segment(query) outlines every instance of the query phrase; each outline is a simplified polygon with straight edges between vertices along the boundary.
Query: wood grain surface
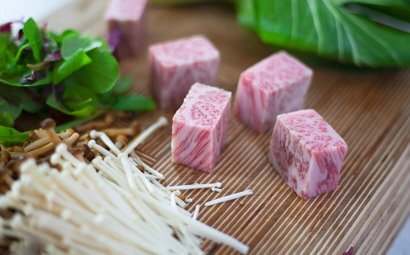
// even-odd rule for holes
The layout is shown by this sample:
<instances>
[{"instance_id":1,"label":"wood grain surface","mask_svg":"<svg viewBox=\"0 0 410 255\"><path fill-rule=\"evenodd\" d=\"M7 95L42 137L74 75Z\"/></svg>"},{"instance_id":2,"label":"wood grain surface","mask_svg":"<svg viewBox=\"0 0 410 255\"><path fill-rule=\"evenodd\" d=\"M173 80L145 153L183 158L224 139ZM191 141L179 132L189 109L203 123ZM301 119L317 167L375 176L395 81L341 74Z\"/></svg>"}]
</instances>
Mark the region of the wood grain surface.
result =
<instances>
[{"instance_id":1,"label":"wood grain surface","mask_svg":"<svg viewBox=\"0 0 410 255\"><path fill-rule=\"evenodd\" d=\"M171 163L170 138L171 130L170 126L157 133L140 148L149 157L152 164L167 176L167 184L223 181L223 194L207 191L185 192L195 200L187 209L192 210L195 204L204 202L217 197L250 188L254 191L255 195L240 200L210 207L202 207L199 219L216 228L229 234L251 246L250 254L341 254L353 245L357 254L384 254L410 212L410 72L394 70L384 71L355 70L323 66L314 68L314 79L306 100L306 107L316 109L344 138L349 146L348 155L342 170L340 187L334 192L328 193L310 201L304 201L295 195L268 162L268 143L271 133L260 135L252 131L232 117L230 121L229 138L216 170L211 175ZM240 27L235 19L234 10L220 3L179 7L149 7L149 15L147 44L200 33L209 37L221 52L222 60L216 85L235 92L239 75L244 69L272 53L272 48L261 43L253 33ZM103 35L105 30L103 15L106 1L96 0L78 0L45 20L51 28L60 30L69 26L91 34ZM149 95L146 51L138 59L128 60L121 64L123 73L131 75L135 78L135 90ZM234 253L229 248L205 242L205 248L217 254ZM144 115L147 124L159 115L164 115L171 119L173 112L157 112Z\"/></svg>"}]
</instances>

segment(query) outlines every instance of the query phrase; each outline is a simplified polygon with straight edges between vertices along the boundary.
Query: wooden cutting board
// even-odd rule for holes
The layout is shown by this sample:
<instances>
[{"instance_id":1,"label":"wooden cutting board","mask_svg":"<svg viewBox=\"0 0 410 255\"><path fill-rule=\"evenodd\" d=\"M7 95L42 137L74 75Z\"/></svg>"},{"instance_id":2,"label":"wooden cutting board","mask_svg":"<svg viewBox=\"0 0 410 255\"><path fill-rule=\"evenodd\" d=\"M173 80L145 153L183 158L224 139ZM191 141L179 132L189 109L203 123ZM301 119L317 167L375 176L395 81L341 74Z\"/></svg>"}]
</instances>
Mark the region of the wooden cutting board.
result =
<instances>
[{"instance_id":1,"label":"wooden cutting board","mask_svg":"<svg viewBox=\"0 0 410 255\"><path fill-rule=\"evenodd\" d=\"M268 163L268 143L271 133L260 135L247 128L235 119L231 118L228 142L215 172L210 175L171 163L170 140L171 126L156 133L141 149L147 156L147 160L167 176L167 184L223 181L223 194L206 191L198 191L184 193L195 200L187 209L192 210L193 206L219 196L250 188L255 192L253 196L225 204L202 208L199 219L216 228L229 234L251 246L250 254L341 254L352 246L358 254L384 254L410 212L410 113L410 71L363 71L322 66L314 68L314 80L307 97L306 106L317 110L344 138L349 146L348 155L342 171L340 187L334 192L323 195L311 201L304 201L296 196ZM239 75L244 69L272 53L272 48L261 43L253 33L242 28L236 23L234 11L231 7L219 4L206 4L178 7L150 7L148 44L199 33L207 35L221 52L222 60L219 72L217 85L231 91L235 91ZM77 0L72 4L55 13L45 20L52 29L60 30L71 27L93 34L103 35L105 28L103 17L106 1ZM122 72L134 76L136 90L144 94L149 94L146 52L139 59L122 62ZM229 248L206 242L205 247L219 254L234 253ZM161 114L172 119L172 112L158 112L144 115L148 123Z\"/></svg>"}]
</instances>

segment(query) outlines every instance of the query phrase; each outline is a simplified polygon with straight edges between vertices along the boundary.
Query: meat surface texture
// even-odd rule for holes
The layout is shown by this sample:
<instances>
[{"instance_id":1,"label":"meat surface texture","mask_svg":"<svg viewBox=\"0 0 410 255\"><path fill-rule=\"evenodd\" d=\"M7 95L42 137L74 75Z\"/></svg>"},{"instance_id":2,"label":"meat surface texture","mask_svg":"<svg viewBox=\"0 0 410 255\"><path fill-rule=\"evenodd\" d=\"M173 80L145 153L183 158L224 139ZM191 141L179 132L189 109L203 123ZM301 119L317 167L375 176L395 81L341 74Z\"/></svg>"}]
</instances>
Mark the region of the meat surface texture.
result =
<instances>
[{"instance_id":1,"label":"meat surface texture","mask_svg":"<svg viewBox=\"0 0 410 255\"><path fill-rule=\"evenodd\" d=\"M192 86L181 107L175 114L173 118L172 131L172 158L174 163L178 163L207 172L211 172L214 168L220 155L227 136L228 124L230 109L231 92L214 87L197 83Z\"/></svg>"},{"instance_id":2,"label":"meat surface texture","mask_svg":"<svg viewBox=\"0 0 410 255\"><path fill-rule=\"evenodd\" d=\"M302 110L298 111L279 115L273 130L272 138L270 144L269 158L271 163L291 188L301 197L305 199L313 198L323 193L331 191L338 187L340 176L340 171L347 152L347 144L329 124L314 110Z\"/></svg>"},{"instance_id":3,"label":"meat surface texture","mask_svg":"<svg viewBox=\"0 0 410 255\"><path fill-rule=\"evenodd\" d=\"M303 109L304 101L305 96L310 85L313 73L312 70L285 52L281 51L266 58L243 72L240 77L234 105L234 110L236 115L239 119L250 127L259 132L265 132L269 130L274 126L277 115L288 112Z\"/></svg>"},{"instance_id":4,"label":"meat surface texture","mask_svg":"<svg viewBox=\"0 0 410 255\"><path fill-rule=\"evenodd\" d=\"M106 19L108 23L108 31L110 38L115 36L114 40L119 40L119 43L116 48L116 52L120 58L125 58L136 57L141 51L144 45L146 30L146 12L147 0L111 0L106 11Z\"/></svg>"},{"instance_id":5,"label":"meat surface texture","mask_svg":"<svg viewBox=\"0 0 410 255\"><path fill-rule=\"evenodd\" d=\"M152 45L149 49L149 59L151 75L151 88L154 96L161 108L178 109L181 105L191 86L196 82L208 84L214 84L220 60L219 52L212 44L209 40L202 36L193 36L193 37L181 39L174 41Z\"/></svg>"}]
</instances>

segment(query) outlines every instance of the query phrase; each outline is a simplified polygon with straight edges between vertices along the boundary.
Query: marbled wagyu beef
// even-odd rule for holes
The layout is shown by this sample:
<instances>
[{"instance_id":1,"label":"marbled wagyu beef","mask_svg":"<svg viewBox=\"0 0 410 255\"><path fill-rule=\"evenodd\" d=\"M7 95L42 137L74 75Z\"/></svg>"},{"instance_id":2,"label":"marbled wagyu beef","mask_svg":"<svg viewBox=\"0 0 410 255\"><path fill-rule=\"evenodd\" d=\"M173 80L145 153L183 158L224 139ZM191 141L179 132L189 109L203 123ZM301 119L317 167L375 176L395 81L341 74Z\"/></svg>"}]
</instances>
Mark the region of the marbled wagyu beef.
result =
<instances>
[{"instance_id":1,"label":"marbled wagyu beef","mask_svg":"<svg viewBox=\"0 0 410 255\"><path fill-rule=\"evenodd\" d=\"M209 40L202 36L193 36L193 37L181 39L174 41L152 45L149 49L149 59L151 75L151 88L155 98L163 109L165 108L178 109L181 105L191 86L196 82L207 84L214 84L220 59L219 52L212 44Z\"/></svg>"},{"instance_id":2,"label":"marbled wagyu beef","mask_svg":"<svg viewBox=\"0 0 410 255\"><path fill-rule=\"evenodd\" d=\"M173 118L172 131L172 156L173 162L183 164L203 171L210 172L214 169L218 158L221 152L227 136L228 123L230 108L231 93L218 88L197 83L192 86L181 107L175 114Z\"/></svg>"},{"instance_id":3,"label":"marbled wagyu beef","mask_svg":"<svg viewBox=\"0 0 410 255\"><path fill-rule=\"evenodd\" d=\"M312 70L284 51L272 55L244 71L240 77L234 105L234 110L238 118L250 127L259 132L264 132L269 130L274 126L277 114L303 109L304 99L312 78L313 73Z\"/></svg>"},{"instance_id":4,"label":"marbled wagyu beef","mask_svg":"<svg viewBox=\"0 0 410 255\"><path fill-rule=\"evenodd\" d=\"M273 131L270 147L269 158L271 163L292 189L301 197L305 199L309 199L317 196L323 193L336 189L339 183L340 176L340 172L347 150L347 144L329 124L314 110L301 110L294 112L283 114L278 116Z\"/></svg>"},{"instance_id":5,"label":"marbled wagyu beef","mask_svg":"<svg viewBox=\"0 0 410 255\"><path fill-rule=\"evenodd\" d=\"M147 3L147 0L111 0L106 11L106 19L108 23L108 29L110 44L116 45L115 52L122 58L136 57L141 50L145 40L145 11Z\"/></svg>"}]
</instances>

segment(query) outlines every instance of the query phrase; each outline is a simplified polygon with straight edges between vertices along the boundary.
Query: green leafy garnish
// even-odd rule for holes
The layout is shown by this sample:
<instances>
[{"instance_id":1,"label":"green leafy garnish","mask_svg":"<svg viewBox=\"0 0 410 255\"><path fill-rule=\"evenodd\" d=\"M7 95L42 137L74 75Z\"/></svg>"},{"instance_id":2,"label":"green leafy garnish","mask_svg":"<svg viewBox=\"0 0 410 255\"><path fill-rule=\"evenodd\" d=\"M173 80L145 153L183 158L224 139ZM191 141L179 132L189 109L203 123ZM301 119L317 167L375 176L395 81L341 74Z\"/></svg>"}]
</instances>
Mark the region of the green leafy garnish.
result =
<instances>
[{"instance_id":1,"label":"green leafy garnish","mask_svg":"<svg viewBox=\"0 0 410 255\"><path fill-rule=\"evenodd\" d=\"M0 126L0 144L6 145L7 146L9 145L21 143L27 140L28 138L28 132L20 132L13 128L9 127Z\"/></svg>"},{"instance_id":2,"label":"green leafy garnish","mask_svg":"<svg viewBox=\"0 0 410 255\"><path fill-rule=\"evenodd\" d=\"M117 97L116 97L113 103L112 104L112 109L118 110L129 111L150 111L155 109L156 105L154 101L148 97L135 95L121 95Z\"/></svg>"},{"instance_id":3,"label":"green leafy garnish","mask_svg":"<svg viewBox=\"0 0 410 255\"><path fill-rule=\"evenodd\" d=\"M383 22L382 17L389 17L397 22L406 22L404 17L410 17L410 2L403 0L322 0L315 1L297 0L288 1L276 0L243 0L238 2L239 18L241 23L255 30L263 41L270 44L317 54L322 57L360 66L375 67L405 67L410 66L410 33L398 29L393 23ZM363 11L359 12L349 8L352 4L372 10L372 19ZM410 26L408 22L406 27Z\"/></svg>"},{"instance_id":4,"label":"green leafy garnish","mask_svg":"<svg viewBox=\"0 0 410 255\"><path fill-rule=\"evenodd\" d=\"M79 49L74 53L67 58L59 65L53 75L53 84L58 84L63 80L69 76L74 72L80 69L86 65L91 63L92 61L90 57L85 53L83 49Z\"/></svg>"},{"instance_id":5,"label":"green leafy garnish","mask_svg":"<svg viewBox=\"0 0 410 255\"><path fill-rule=\"evenodd\" d=\"M66 59L70 57L80 49L84 51L85 52L101 47L103 44L100 40L96 40L85 36L81 36L80 34L71 32L70 34L66 36L62 42L61 50L61 54L64 59Z\"/></svg>"},{"instance_id":6,"label":"green leafy garnish","mask_svg":"<svg viewBox=\"0 0 410 255\"><path fill-rule=\"evenodd\" d=\"M118 79L119 75L119 67L117 62L113 55L107 50L103 50L99 48L100 49L95 49L89 52L88 55L91 59L91 63L73 74L72 79L73 77L74 82L81 86L88 87L96 93L105 93L113 89Z\"/></svg>"},{"instance_id":7,"label":"green leafy garnish","mask_svg":"<svg viewBox=\"0 0 410 255\"><path fill-rule=\"evenodd\" d=\"M28 43L32 50L32 52L36 61L39 62L43 59L42 58L43 52L42 54L43 43L42 34L36 22L31 18L29 19L28 19L24 25L23 31L24 35L28 41Z\"/></svg>"},{"instance_id":8,"label":"green leafy garnish","mask_svg":"<svg viewBox=\"0 0 410 255\"><path fill-rule=\"evenodd\" d=\"M150 111L156 109L156 103L150 97L142 96L130 93L125 93L131 88L132 82L131 77L124 77L118 80L117 84L112 91L103 95L102 100L107 107L115 110L126 111Z\"/></svg>"},{"instance_id":9,"label":"green leafy garnish","mask_svg":"<svg viewBox=\"0 0 410 255\"><path fill-rule=\"evenodd\" d=\"M79 123L86 119L111 109L135 111L147 111L155 108L155 103L149 98L127 93L133 83L129 78L119 79L119 65L104 39L85 35L75 30L68 29L61 33L55 33L41 29L33 19L29 19L23 24L23 29L16 35L12 35L10 23L0 26L0 143L9 144L17 143L27 139L27 133L17 131L16 122L20 128L19 120L20 116L26 114L36 115L40 119L56 115L62 118L58 123Z\"/></svg>"},{"instance_id":10,"label":"green leafy garnish","mask_svg":"<svg viewBox=\"0 0 410 255\"><path fill-rule=\"evenodd\" d=\"M4 99L5 98L0 97L0 125L7 126L9 126L7 127L13 126L14 120L21 114L23 107L22 105L15 105L8 102Z\"/></svg>"}]
</instances>

